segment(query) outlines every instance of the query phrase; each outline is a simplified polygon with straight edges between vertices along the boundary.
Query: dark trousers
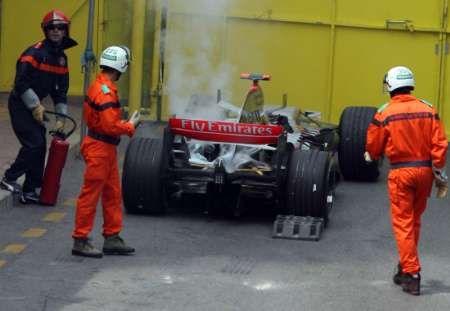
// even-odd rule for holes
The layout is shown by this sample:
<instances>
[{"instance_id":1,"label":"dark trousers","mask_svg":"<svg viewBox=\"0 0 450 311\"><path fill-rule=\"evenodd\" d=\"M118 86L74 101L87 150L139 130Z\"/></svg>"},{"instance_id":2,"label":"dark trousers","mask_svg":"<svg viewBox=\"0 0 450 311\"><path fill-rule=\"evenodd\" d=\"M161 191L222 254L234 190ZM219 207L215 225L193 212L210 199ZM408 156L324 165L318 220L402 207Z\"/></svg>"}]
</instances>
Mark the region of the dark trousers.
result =
<instances>
[{"instance_id":1,"label":"dark trousers","mask_svg":"<svg viewBox=\"0 0 450 311\"><path fill-rule=\"evenodd\" d=\"M22 146L19 151L15 161L5 173L6 180L15 181L25 173L25 181L23 185L23 191L28 192L35 191L35 189L41 187L45 163L46 149L46 128L37 122L33 117L31 112L20 99L11 93L8 103L9 112L12 125L14 132Z\"/></svg>"}]
</instances>

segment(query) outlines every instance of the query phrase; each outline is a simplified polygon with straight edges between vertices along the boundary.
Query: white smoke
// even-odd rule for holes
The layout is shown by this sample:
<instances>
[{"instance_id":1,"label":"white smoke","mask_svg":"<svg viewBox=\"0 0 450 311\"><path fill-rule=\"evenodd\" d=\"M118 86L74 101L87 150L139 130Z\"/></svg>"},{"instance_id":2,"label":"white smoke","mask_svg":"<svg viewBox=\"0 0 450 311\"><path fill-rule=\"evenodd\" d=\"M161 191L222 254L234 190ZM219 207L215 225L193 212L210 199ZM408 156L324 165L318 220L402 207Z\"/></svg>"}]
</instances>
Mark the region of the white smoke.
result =
<instances>
[{"instance_id":1,"label":"white smoke","mask_svg":"<svg viewBox=\"0 0 450 311\"><path fill-rule=\"evenodd\" d=\"M225 41L217 36L224 33L225 21L225 14L232 0L191 0L189 4L189 9L187 13L174 12L169 0L168 15L168 27L166 35L166 47L167 81L165 91L169 99L169 114L181 117L213 120L223 118L224 111L217 106L217 90L222 90L222 94L227 98L231 98L229 86L232 78L233 66L224 62L220 45Z\"/></svg>"},{"instance_id":2,"label":"white smoke","mask_svg":"<svg viewBox=\"0 0 450 311\"><path fill-rule=\"evenodd\" d=\"M232 64L227 63L223 57L226 28L226 15L234 0L189 0L189 4L182 13L176 11L177 7L176 2L180 5L180 1L168 1L168 26L165 35L165 58L167 77L165 91L169 99L169 113L178 117L193 119L220 120L226 117L225 109L217 103L217 90L221 90L223 99L227 100L232 97L230 86L233 78L238 80L238 76L232 76L237 72ZM193 141L188 144L190 151L190 163L212 168L222 162L226 171L230 173L244 167L265 168L271 168L267 164L256 160L252 155L257 154L260 149L256 148L224 144L220 146L220 153L216 158L211 160L207 159L205 150L212 149L214 145L207 142Z\"/></svg>"}]
</instances>

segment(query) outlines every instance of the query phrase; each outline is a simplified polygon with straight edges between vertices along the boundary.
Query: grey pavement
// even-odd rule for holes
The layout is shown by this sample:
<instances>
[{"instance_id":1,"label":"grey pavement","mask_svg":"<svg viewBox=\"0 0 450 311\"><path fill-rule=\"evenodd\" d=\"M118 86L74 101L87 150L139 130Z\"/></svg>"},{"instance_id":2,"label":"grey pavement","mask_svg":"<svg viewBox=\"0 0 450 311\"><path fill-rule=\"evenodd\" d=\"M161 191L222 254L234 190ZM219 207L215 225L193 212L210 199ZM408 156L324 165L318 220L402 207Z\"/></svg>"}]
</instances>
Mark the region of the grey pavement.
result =
<instances>
[{"instance_id":1,"label":"grey pavement","mask_svg":"<svg viewBox=\"0 0 450 311\"><path fill-rule=\"evenodd\" d=\"M17 206L0 210L0 250L9 245L23 245L24 250L15 254L0 251L0 259L5 263L0 269L0 311L60 311L97 310L120 311L136 310L195 311L289 311L293 310L318 311L404 311L448 311L450 307L450 201L431 198L424 217L420 251L423 268L423 296L415 297L403 293L391 280L397 259L395 244L391 232L386 184L386 166L378 183L362 183L344 182L336 189L336 199L329 225L320 242L307 242L271 239L273 214L260 212L261 206L253 206L254 210L239 219L220 216L205 216L196 208L171 209L165 216L149 217L124 214L123 237L138 250L134 256L108 256L101 259L76 258L70 254L75 202L82 182L83 162L71 156L65 169L58 205L53 207ZM102 247L101 225L102 219L99 207L95 227L92 233L93 244ZM22 235L31 228L42 228L47 232L37 239ZM120 157L122 161L127 143L125 138L120 146ZM49 221L49 215L62 215L59 221ZM142 128L149 132L153 128Z\"/></svg>"},{"instance_id":2,"label":"grey pavement","mask_svg":"<svg viewBox=\"0 0 450 311\"><path fill-rule=\"evenodd\" d=\"M17 204L7 192L0 207L0 311L64 311L93 310L122 311L134 310L195 311L289 311L293 310L318 311L417 311L450 311L450 199L438 200L432 197L424 215L420 251L423 268L422 296L414 297L404 294L391 280L397 259L390 223L386 182L387 167L383 168L380 181L376 183L362 183L344 182L338 186L330 223L319 242L307 242L271 239L273 214L269 212L260 213L261 206L254 206L250 213L239 219L222 216L205 216L196 208L171 209L165 216L149 217L124 214L123 237L138 250L135 256L110 256L99 259L76 258L70 254L75 202L81 186L84 162L74 156L78 136L76 132L71 143L73 147L64 171L58 203L55 207L27 206ZM3 138L0 156L2 169L7 168L15 156L19 146L11 129L4 94L0 99L0 134ZM101 225L102 221L100 207L92 235L96 247L102 247ZM161 135L161 128L145 124L140 129L138 135ZM80 99L71 98L69 110L78 120L81 115ZM122 161L127 142L125 138L120 146L120 160Z\"/></svg>"}]
</instances>

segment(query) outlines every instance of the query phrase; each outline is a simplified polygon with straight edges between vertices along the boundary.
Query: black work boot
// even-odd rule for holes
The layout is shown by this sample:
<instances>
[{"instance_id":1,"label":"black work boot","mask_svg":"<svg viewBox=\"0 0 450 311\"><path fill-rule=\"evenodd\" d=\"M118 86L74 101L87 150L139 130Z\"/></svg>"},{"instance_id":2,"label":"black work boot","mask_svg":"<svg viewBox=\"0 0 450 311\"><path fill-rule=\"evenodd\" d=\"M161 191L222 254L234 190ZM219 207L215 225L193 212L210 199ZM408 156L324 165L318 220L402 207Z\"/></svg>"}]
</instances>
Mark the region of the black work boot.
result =
<instances>
[{"instance_id":1,"label":"black work boot","mask_svg":"<svg viewBox=\"0 0 450 311\"><path fill-rule=\"evenodd\" d=\"M103 253L106 255L127 255L131 254L135 252L135 249L125 244L124 240L117 234L106 237L105 238L103 248Z\"/></svg>"},{"instance_id":2,"label":"black work boot","mask_svg":"<svg viewBox=\"0 0 450 311\"><path fill-rule=\"evenodd\" d=\"M102 252L97 249L90 243L89 239L78 238L74 238L74 242L72 250L72 255L79 256L95 258L102 258L103 254Z\"/></svg>"},{"instance_id":3,"label":"black work boot","mask_svg":"<svg viewBox=\"0 0 450 311\"><path fill-rule=\"evenodd\" d=\"M21 192L21 186L15 181L10 181L5 178L7 177L3 177L3 178L0 182L0 188L11 192L16 194Z\"/></svg>"},{"instance_id":4,"label":"black work boot","mask_svg":"<svg viewBox=\"0 0 450 311\"><path fill-rule=\"evenodd\" d=\"M403 272L401 267L400 262L397 266L397 271L395 275L393 276L393 280L394 284L399 285L401 286L404 281L405 283L407 276L407 274Z\"/></svg>"},{"instance_id":5,"label":"black work boot","mask_svg":"<svg viewBox=\"0 0 450 311\"><path fill-rule=\"evenodd\" d=\"M40 201L39 196L35 191L31 191L33 192L22 192L19 199L20 203L25 204L39 204Z\"/></svg>"},{"instance_id":6,"label":"black work boot","mask_svg":"<svg viewBox=\"0 0 450 311\"><path fill-rule=\"evenodd\" d=\"M407 273L406 274L405 280L401 284L403 291L412 295L420 295L420 285L421 277L419 273L415 274L411 274Z\"/></svg>"}]
</instances>

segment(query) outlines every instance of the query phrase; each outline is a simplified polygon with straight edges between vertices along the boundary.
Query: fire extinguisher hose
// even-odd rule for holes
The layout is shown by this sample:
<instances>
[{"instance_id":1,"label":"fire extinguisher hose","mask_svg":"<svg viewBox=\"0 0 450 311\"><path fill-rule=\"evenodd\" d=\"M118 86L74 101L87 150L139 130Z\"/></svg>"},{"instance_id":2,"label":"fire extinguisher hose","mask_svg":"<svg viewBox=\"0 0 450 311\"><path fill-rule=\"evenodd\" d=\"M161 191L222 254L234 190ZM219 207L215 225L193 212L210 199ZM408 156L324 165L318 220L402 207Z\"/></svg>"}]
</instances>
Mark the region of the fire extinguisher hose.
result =
<instances>
[{"instance_id":1,"label":"fire extinguisher hose","mask_svg":"<svg viewBox=\"0 0 450 311\"><path fill-rule=\"evenodd\" d=\"M72 123L72 126L70 130L66 133L62 132L50 131L51 136L52 135L55 135L59 137L64 140L71 136L76 129L77 125L77 124L74 118L73 118L68 115L52 111L46 111L43 113L47 114L51 114L62 118L67 119ZM48 120L48 118L45 119Z\"/></svg>"}]
</instances>

